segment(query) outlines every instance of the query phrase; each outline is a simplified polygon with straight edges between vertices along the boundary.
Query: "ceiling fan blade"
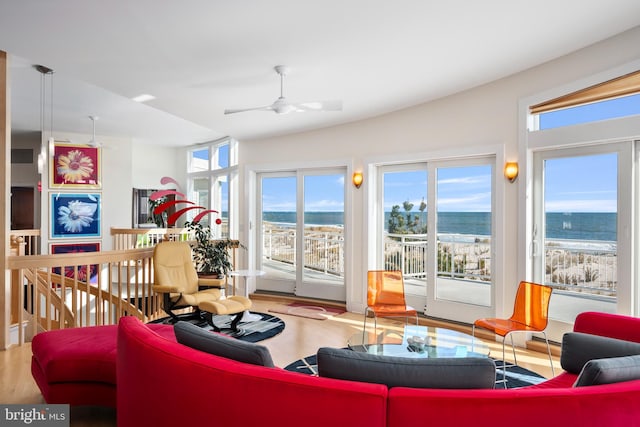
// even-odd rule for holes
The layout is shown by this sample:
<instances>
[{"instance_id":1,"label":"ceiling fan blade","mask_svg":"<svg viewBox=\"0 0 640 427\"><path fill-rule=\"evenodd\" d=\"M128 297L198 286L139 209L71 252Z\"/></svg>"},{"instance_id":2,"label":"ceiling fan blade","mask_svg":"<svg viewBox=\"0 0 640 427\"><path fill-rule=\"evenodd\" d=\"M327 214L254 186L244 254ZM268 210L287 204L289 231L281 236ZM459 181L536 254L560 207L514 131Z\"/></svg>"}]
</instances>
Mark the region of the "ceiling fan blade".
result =
<instances>
[{"instance_id":1,"label":"ceiling fan blade","mask_svg":"<svg viewBox=\"0 0 640 427\"><path fill-rule=\"evenodd\" d=\"M225 109L224 112L225 115L229 114L233 114L243 112L252 111L269 110L273 110L272 105L268 105L270 106L264 106L251 108L237 109Z\"/></svg>"},{"instance_id":2,"label":"ceiling fan blade","mask_svg":"<svg viewBox=\"0 0 640 427\"><path fill-rule=\"evenodd\" d=\"M224 114L231 114L250 111L273 111L277 114L287 114L293 112L320 111L342 111L342 101L337 100L306 102L293 104L288 102L284 96L284 78L290 70L287 66L279 65L274 69L280 77L280 96L272 105L268 106L240 109L225 109Z\"/></svg>"},{"instance_id":3,"label":"ceiling fan blade","mask_svg":"<svg viewBox=\"0 0 640 427\"><path fill-rule=\"evenodd\" d=\"M322 101L306 102L294 104L297 110L301 112L308 111L342 111L342 101L338 100L331 100L327 101Z\"/></svg>"}]
</instances>

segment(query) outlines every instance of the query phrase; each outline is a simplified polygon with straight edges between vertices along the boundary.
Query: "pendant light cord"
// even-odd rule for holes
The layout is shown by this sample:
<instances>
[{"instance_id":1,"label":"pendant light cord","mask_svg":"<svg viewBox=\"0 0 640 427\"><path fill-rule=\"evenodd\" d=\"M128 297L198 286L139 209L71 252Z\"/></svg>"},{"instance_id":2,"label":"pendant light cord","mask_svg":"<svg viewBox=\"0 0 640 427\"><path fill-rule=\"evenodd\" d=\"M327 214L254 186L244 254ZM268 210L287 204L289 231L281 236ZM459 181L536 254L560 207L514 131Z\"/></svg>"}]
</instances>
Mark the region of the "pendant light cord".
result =
<instances>
[{"instance_id":1,"label":"pendant light cord","mask_svg":"<svg viewBox=\"0 0 640 427\"><path fill-rule=\"evenodd\" d=\"M52 140L53 136L53 124L54 120L53 116L54 108L54 81L53 76L54 72L52 70L50 73L50 78L51 82L50 87L50 134L49 136Z\"/></svg>"}]
</instances>

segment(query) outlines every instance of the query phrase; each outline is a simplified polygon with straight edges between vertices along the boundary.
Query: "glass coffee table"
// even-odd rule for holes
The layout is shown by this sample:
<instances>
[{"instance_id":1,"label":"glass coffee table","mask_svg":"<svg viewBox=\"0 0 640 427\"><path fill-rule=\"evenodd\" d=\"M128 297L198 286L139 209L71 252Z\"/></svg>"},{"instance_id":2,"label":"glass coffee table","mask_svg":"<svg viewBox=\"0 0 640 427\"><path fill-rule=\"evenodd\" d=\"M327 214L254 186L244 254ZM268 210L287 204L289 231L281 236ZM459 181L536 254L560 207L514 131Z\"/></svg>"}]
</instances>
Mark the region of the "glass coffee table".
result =
<instances>
[{"instance_id":1,"label":"glass coffee table","mask_svg":"<svg viewBox=\"0 0 640 427\"><path fill-rule=\"evenodd\" d=\"M410 325L406 325L403 330L386 329L379 333L367 332L354 334L348 341L348 346L351 350L373 354L392 356L416 358L470 357L489 357L489 347L480 340L468 334L444 328Z\"/></svg>"}]
</instances>

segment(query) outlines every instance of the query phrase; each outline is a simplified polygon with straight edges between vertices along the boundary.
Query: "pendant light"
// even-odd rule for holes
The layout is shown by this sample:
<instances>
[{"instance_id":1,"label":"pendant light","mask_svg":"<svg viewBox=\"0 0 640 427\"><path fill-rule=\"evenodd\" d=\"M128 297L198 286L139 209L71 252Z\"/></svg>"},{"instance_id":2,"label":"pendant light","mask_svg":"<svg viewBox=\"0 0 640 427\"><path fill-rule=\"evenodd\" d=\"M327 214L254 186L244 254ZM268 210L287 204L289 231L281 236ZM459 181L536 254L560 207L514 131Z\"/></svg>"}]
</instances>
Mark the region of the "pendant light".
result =
<instances>
[{"instance_id":1,"label":"pendant light","mask_svg":"<svg viewBox=\"0 0 640 427\"><path fill-rule=\"evenodd\" d=\"M41 73L40 96L40 123L41 139L44 134L45 125L46 119L45 120L46 90L46 75L50 76L50 125L48 141L49 152L53 152L54 147L53 130L53 76L54 72L52 69L42 65L34 65L34 68ZM42 175L47 156L46 146L42 144L41 148L41 152L38 156L38 172Z\"/></svg>"}]
</instances>

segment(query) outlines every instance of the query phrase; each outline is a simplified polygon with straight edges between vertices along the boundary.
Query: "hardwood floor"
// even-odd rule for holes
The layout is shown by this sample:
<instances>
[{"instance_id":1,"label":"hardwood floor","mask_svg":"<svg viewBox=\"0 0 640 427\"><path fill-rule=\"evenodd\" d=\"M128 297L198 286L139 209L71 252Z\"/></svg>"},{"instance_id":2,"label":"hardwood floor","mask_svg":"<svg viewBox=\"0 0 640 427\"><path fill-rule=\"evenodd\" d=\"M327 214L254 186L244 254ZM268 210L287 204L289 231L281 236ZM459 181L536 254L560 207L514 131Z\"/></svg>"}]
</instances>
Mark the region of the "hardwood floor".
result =
<instances>
[{"instance_id":1,"label":"hardwood floor","mask_svg":"<svg viewBox=\"0 0 640 427\"><path fill-rule=\"evenodd\" d=\"M283 367L296 360L315 353L320 346L344 347L349 337L362 330L362 314L358 314L346 312L325 321L282 314L276 314L286 322L285 330L279 336L260 342L270 350L275 365ZM0 351L0 402L4 404L12 404L45 403L31 375L30 367L31 359L31 348L29 343L21 347L13 347L6 351ZM102 408L79 408L72 410L71 425L76 427L93 426L116 426L114 411ZM535 351L519 348L516 354L520 365L548 378L552 375L547 354ZM252 311L266 312L275 305L288 303L292 300L280 297L258 295L252 296L253 306ZM447 327L470 333L470 328L460 325L431 321L421 318L421 323ZM491 335L483 334L484 341L490 346L492 356L501 357L501 345L491 339ZM557 375L560 371L558 357L554 355L554 366ZM555 354L559 353L559 349L555 347ZM386 321L379 321L379 326ZM509 361L510 352L507 356Z\"/></svg>"}]
</instances>

